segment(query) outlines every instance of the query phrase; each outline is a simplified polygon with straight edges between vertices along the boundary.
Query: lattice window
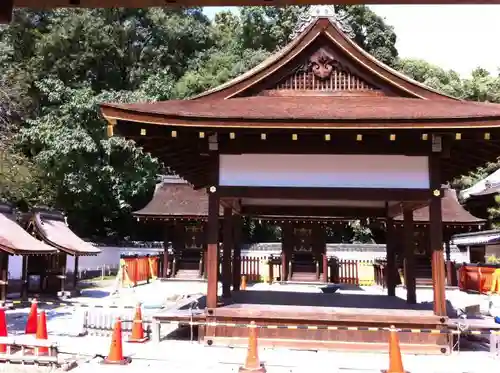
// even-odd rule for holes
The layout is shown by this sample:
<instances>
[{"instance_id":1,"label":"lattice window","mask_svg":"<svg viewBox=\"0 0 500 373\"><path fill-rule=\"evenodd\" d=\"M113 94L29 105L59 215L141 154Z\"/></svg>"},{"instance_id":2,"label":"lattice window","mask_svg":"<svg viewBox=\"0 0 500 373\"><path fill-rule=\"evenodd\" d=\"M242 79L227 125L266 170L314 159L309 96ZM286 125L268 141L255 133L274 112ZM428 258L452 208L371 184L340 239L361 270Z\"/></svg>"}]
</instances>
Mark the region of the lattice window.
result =
<instances>
[{"instance_id":1,"label":"lattice window","mask_svg":"<svg viewBox=\"0 0 500 373\"><path fill-rule=\"evenodd\" d=\"M350 72L349 69L341 65L332 52L325 48L320 48L309 57L305 63L297 67L293 73L278 83L275 89L280 90L304 90L327 91L374 91L378 89L356 75Z\"/></svg>"},{"instance_id":2,"label":"lattice window","mask_svg":"<svg viewBox=\"0 0 500 373\"><path fill-rule=\"evenodd\" d=\"M334 69L331 74L327 79L321 79L316 77L315 74L309 71L304 72L300 72L288 77L276 85L275 89L282 90L307 90L340 91L367 91L377 90L375 88L360 78L346 71Z\"/></svg>"}]
</instances>

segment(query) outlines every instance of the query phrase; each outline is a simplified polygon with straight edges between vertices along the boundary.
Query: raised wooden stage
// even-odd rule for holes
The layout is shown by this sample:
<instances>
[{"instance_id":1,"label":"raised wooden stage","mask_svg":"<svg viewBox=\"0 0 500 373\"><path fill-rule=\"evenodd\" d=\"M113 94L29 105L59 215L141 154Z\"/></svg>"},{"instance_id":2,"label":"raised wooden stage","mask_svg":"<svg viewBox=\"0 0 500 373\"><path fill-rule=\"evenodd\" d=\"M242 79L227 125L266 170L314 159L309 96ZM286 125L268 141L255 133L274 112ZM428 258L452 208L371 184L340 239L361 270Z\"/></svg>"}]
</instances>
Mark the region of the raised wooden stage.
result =
<instances>
[{"instance_id":1,"label":"raised wooden stage","mask_svg":"<svg viewBox=\"0 0 500 373\"><path fill-rule=\"evenodd\" d=\"M432 304L419 304L410 309L402 298L371 294L366 294L361 291L350 293L339 293L276 291L259 290L234 292L231 300L224 305L213 310L208 310L194 317L195 321L217 322L223 324L248 324L253 320L260 326L272 326L259 329L259 345L271 347L289 347L294 348L369 351L387 351L388 331L378 330L372 328L388 328L392 325L402 329L442 329L446 331L448 318L435 316L432 310ZM451 343L447 334L409 332L400 332L401 350L408 352L430 354L450 353ZM248 329L244 327L222 325L220 326L199 326L198 335L199 341L211 345L245 345L248 340ZM179 321L190 321L187 313L156 315L160 320ZM336 331L334 327L342 328Z\"/></svg>"}]
</instances>

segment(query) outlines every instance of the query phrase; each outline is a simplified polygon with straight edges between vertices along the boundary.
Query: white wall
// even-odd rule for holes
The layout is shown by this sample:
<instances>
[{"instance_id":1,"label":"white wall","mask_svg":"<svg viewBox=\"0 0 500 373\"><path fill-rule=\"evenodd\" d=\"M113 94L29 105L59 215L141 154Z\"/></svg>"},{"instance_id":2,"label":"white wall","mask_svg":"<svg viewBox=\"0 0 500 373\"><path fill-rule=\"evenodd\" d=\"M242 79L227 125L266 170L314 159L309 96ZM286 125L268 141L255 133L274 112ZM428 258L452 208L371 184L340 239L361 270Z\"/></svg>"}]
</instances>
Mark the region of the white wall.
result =
<instances>
[{"instance_id":1,"label":"white wall","mask_svg":"<svg viewBox=\"0 0 500 373\"><path fill-rule=\"evenodd\" d=\"M261 154L245 154L231 155L221 154L220 159L219 184L224 186L285 187L316 187L351 188L429 188L428 157L420 156L388 155L321 155Z\"/></svg>"},{"instance_id":2,"label":"white wall","mask_svg":"<svg viewBox=\"0 0 500 373\"><path fill-rule=\"evenodd\" d=\"M79 258L79 271L99 270L103 268L117 268L119 264L120 254L148 254L153 255L163 251L162 249L150 248L111 247L100 247L101 253L96 256L85 256ZM22 263L22 256L9 256L9 279L21 279ZM72 274L74 267L74 257L68 255L67 264L67 272Z\"/></svg>"}]
</instances>

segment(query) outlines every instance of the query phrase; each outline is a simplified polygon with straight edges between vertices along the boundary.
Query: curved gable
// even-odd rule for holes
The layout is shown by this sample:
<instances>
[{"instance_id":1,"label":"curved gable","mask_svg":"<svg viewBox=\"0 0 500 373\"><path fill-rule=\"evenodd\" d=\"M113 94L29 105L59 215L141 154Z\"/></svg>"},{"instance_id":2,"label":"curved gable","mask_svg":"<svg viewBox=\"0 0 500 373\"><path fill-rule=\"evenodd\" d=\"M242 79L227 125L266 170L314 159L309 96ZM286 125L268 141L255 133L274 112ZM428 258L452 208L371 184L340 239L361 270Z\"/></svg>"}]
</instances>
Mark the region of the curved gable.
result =
<instances>
[{"instance_id":1,"label":"curved gable","mask_svg":"<svg viewBox=\"0 0 500 373\"><path fill-rule=\"evenodd\" d=\"M326 17L319 17L285 48L246 73L232 80L193 98L194 100L225 99L237 97L260 96L383 96L429 99L457 100L456 99L436 91L407 77L377 60L361 48Z\"/></svg>"}]
</instances>

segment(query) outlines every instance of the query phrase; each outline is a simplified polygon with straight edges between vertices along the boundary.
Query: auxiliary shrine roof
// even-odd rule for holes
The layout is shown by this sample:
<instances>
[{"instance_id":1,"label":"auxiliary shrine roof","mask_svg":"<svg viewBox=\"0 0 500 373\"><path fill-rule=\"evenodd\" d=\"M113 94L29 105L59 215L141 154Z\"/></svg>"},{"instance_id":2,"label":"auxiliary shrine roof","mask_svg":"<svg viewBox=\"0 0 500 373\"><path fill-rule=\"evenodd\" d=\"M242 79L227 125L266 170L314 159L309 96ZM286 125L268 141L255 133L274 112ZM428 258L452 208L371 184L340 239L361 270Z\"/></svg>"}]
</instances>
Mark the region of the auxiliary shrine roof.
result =
<instances>
[{"instance_id":1,"label":"auxiliary shrine roof","mask_svg":"<svg viewBox=\"0 0 500 373\"><path fill-rule=\"evenodd\" d=\"M206 219L208 215L208 197L207 192L203 189L196 190L182 178L172 175L165 175L157 185L152 198L148 204L143 208L133 213L133 215L139 218L168 219ZM219 214L222 215L222 209Z\"/></svg>"},{"instance_id":2,"label":"auxiliary shrine roof","mask_svg":"<svg viewBox=\"0 0 500 373\"><path fill-rule=\"evenodd\" d=\"M452 225L456 224L463 225L483 225L486 221L483 219L476 217L470 213L459 203L456 191L446 186L443 186L444 195L441 200L442 216L442 220L443 224ZM429 206L423 207L413 211L413 219L415 223L425 223L430 221ZM399 221L403 221L403 216L399 215L393 219Z\"/></svg>"},{"instance_id":3,"label":"auxiliary shrine roof","mask_svg":"<svg viewBox=\"0 0 500 373\"><path fill-rule=\"evenodd\" d=\"M35 238L18 224L16 220L13 207L8 204L0 204L0 250L4 251L10 254L17 255L44 255L57 253L57 250L50 246L40 241Z\"/></svg>"}]
</instances>

